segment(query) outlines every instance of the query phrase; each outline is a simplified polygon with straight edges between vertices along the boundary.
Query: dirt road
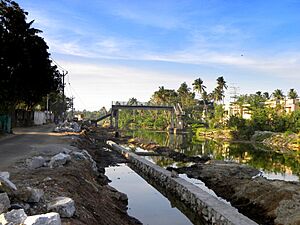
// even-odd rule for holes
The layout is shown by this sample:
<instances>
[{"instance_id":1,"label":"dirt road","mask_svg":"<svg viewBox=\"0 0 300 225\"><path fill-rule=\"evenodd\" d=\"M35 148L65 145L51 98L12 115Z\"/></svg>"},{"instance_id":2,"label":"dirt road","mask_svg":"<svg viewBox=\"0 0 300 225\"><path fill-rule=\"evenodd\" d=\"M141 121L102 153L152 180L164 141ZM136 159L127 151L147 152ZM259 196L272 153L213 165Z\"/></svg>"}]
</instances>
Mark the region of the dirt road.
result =
<instances>
[{"instance_id":1,"label":"dirt road","mask_svg":"<svg viewBox=\"0 0 300 225\"><path fill-rule=\"evenodd\" d=\"M37 147L48 144L63 144L64 140L61 134L57 134L52 132L54 125L42 125L44 126L39 126L27 128L17 128L13 130L14 134L8 137L0 139L0 170L3 170L11 166L16 162L21 159L23 159L30 155L35 154L40 150L44 149Z\"/></svg>"}]
</instances>

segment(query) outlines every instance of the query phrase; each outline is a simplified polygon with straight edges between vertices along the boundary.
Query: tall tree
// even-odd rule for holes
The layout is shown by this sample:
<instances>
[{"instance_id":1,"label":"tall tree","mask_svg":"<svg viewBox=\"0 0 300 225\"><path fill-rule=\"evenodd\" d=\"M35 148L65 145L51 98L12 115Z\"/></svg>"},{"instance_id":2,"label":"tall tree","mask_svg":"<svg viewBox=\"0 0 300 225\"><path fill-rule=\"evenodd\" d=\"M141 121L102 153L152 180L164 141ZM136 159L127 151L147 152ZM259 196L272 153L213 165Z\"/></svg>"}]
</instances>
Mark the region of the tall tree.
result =
<instances>
[{"instance_id":1,"label":"tall tree","mask_svg":"<svg viewBox=\"0 0 300 225\"><path fill-rule=\"evenodd\" d=\"M270 94L268 92L264 92L263 95L263 96L266 100L270 99Z\"/></svg>"},{"instance_id":2,"label":"tall tree","mask_svg":"<svg viewBox=\"0 0 300 225\"><path fill-rule=\"evenodd\" d=\"M195 102L195 93L191 91L191 90L186 83L185 81L184 83L182 83L177 91L179 99L179 102L184 109L186 110L186 108L193 106Z\"/></svg>"},{"instance_id":3,"label":"tall tree","mask_svg":"<svg viewBox=\"0 0 300 225\"><path fill-rule=\"evenodd\" d=\"M196 79L192 85L193 85L193 89L199 93L200 94L203 101L204 107L205 117L207 113L207 107L206 102L207 92L205 91L206 87L203 83L203 80L201 78L197 78L199 79Z\"/></svg>"},{"instance_id":4,"label":"tall tree","mask_svg":"<svg viewBox=\"0 0 300 225\"><path fill-rule=\"evenodd\" d=\"M279 89L276 89L272 94L273 98L276 100L280 100L284 99L285 96L284 95L283 91Z\"/></svg>"},{"instance_id":5,"label":"tall tree","mask_svg":"<svg viewBox=\"0 0 300 225\"><path fill-rule=\"evenodd\" d=\"M19 5L13 1L7 0L0 0L0 72L1 76L0 81L0 101L2 102L0 110L3 112L7 112L13 110L15 106L20 103L25 103L29 109L31 108L37 103L42 100L42 97L51 92L59 89L61 82L61 76L56 67L51 65L51 61L49 58L48 47L44 40L37 34L42 31L32 28L33 21L27 23L26 20L28 13L21 9Z\"/></svg>"},{"instance_id":6,"label":"tall tree","mask_svg":"<svg viewBox=\"0 0 300 225\"><path fill-rule=\"evenodd\" d=\"M294 100L298 98L298 94L297 93L294 89L290 89L288 93L288 98L290 99L294 99Z\"/></svg>"},{"instance_id":7,"label":"tall tree","mask_svg":"<svg viewBox=\"0 0 300 225\"><path fill-rule=\"evenodd\" d=\"M226 82L223 77L223 76L217 78L217 87L214 89L213 93L213 97L215 101L222 101L222 100L224 101L225 94L224 93L228 86L227 87Z\"/></svg>"},{"instance_id":8,"label":"tall tree","mask_svg":"<svg viewBox=\"0 0 300 225\"><path fill-rule=\"evenodd\" d=\"M203 85L203 80L201 78L197 78L199 79L196 79L192 85L193 85L194 90L201 94L205 91L206 87L206 86Z\"/></svg>"},{"instance_id":9,"label":"tall tree","mask_svg":"<svg viewBox=\"0 0 300 225\"><path fill-rule=\"evenodd\" d=\"M164 88L164 86L161 86L157 92L156 90L152 96L151 101L152 102L156 104L159 104L164 105L164 104L168 105L172 104L172 105L176 104L177 100L177 94L175 90L167 89Z\"/></svg>"}]
</instances>

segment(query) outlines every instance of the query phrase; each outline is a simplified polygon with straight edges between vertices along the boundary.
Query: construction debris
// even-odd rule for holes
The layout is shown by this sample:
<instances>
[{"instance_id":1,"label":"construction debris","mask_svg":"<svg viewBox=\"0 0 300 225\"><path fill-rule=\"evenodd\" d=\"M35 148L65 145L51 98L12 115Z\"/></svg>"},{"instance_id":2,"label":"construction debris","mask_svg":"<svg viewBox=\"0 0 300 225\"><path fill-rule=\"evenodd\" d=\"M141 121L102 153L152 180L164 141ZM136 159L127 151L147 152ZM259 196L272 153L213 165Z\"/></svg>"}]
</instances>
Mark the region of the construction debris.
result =
<instances>
[{"instance_id":1,"label":"construction debris","mask_svg":"<svg viewBox=\"0 0 300 225\"><path fill-rule=\"evenodd\" d=\"M65 121L65 122L61 124L54 129L54 132L77 132L77 133L81 131L81 125L80 125L76 122L71 122Z\"/></svg>"}]
</instances>

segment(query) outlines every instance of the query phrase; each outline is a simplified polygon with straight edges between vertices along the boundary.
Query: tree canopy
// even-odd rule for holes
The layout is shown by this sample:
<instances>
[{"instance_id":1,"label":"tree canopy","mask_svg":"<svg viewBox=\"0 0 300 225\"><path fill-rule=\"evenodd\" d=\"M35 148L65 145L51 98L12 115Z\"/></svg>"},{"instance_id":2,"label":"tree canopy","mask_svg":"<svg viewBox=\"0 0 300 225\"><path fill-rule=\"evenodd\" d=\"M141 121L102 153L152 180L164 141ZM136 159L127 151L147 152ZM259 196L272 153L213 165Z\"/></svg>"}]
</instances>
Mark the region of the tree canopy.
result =
<instances>
[{"instance_id":1,"label":"tree canopy","mask_svg":"<svg viewBox=\"0 0 300 225\"><path fill-rule=\"evenodd\" d=\"M2 103L0 107L0 112L8 112L14 109L17 104L25 103L28 109L32 108L36 104L47 94L53 91L58 91L61 87L61 75L57 69L57 67L52 65L52 62L49 57L48 46L42 37L37 35L42 32L32 27L34 21L26 22L28 13L23 10L16 2L9 0L0 0L0 75L0 102Z\"/></svg>"}]
</instances>

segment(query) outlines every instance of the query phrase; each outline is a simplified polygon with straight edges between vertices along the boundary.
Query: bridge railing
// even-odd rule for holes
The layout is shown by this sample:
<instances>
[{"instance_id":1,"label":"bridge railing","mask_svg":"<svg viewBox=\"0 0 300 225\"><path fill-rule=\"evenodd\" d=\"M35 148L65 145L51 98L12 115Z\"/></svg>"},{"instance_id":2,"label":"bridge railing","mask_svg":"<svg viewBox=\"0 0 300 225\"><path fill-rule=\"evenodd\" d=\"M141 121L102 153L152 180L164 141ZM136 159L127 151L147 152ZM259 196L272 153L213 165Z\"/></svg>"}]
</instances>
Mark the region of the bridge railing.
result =
<instances>
[{"instance_id":1,"label":"bridge railing","mask_svg":"<svg viewBox=\"0 0 300 225\"><path fill-rule=\"evenodd\" d=\"M130 106L168 106L172 107L174 105L168 104L164 104L154 103L156 104L149 102L142 102L136 101L138 102L122 101L113 101L112 104L113 105Z\"/></svg>"}]
</instances>

